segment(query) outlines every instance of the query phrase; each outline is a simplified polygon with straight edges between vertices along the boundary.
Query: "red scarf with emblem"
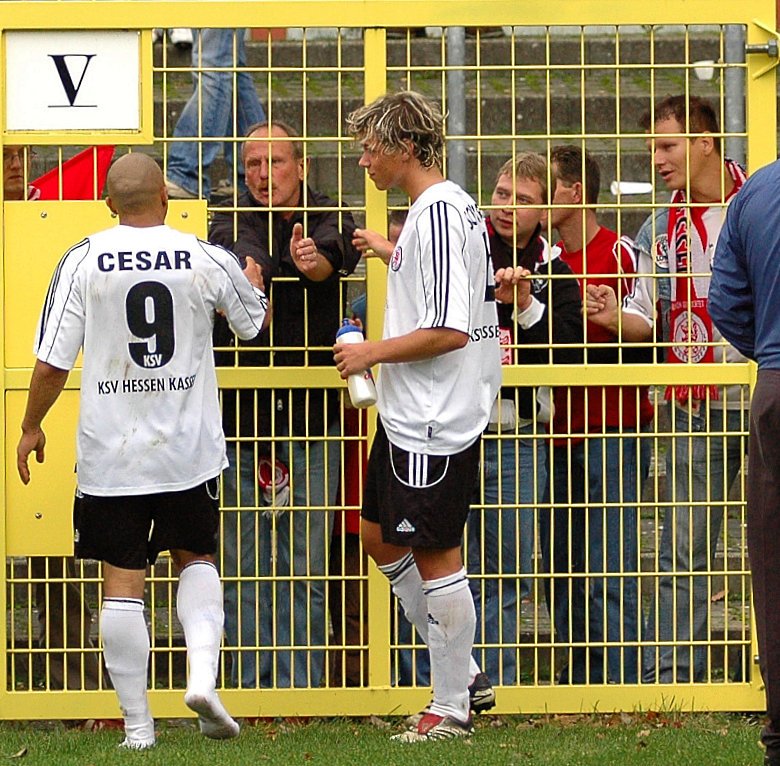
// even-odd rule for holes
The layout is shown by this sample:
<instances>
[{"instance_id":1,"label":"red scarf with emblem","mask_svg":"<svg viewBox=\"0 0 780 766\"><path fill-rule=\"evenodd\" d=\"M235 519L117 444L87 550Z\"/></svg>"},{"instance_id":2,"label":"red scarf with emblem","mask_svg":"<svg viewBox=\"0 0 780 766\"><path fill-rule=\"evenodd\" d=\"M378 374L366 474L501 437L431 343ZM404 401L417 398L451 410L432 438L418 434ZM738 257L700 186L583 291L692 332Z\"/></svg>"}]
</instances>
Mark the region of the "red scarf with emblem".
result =
<instances>
[{"instance_id":1,"label":"red scarf with emblem","mask_svg":"<svg viewBox=\"0 0 780 766\"><path fill-rule=\"evenodd\" d=\"M691 225L691 208L687 205L685 192L677 189L672 196L668 219L669 270L671 282L670 341L667 353L667 363L710 363L714 362L713 325L708 309L708 298L714 242L705 245L695 225ZM704 400L708 392L713 400L719 397L718 387L701 385L667 386L665 397L669 400L673 398L683 404L690 398L697 400ZM734 187L724 203L723 216L728 202L741 187L747 177L742 167L728 158L724 163L734 183Z\"/></svg>"}]
</instances>

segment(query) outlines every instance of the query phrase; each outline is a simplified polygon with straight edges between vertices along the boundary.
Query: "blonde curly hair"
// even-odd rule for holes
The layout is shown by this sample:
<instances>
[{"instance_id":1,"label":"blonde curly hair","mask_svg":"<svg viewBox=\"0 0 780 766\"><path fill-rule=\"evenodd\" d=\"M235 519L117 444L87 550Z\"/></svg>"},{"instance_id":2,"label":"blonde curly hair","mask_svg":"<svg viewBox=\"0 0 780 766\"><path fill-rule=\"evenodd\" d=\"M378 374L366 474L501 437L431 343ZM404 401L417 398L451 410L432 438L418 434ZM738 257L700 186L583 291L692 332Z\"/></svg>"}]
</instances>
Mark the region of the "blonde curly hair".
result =
<instances>
[{"instance_id":1,"label":"blonde curly hair","mask_svg":"<svg viewBox=\"0 0 780 766\"><path fill-rule=\"evenodd\" d=\"M400 91L382 96L350 113L346 121L348 134L360 142L366 142L373 148L387 154L392 154L408 149L406 142L411 142L414 155L423 167L442 167L444 140L444 117L437 103L414 91Z\"/></svg>"}]
</instances>

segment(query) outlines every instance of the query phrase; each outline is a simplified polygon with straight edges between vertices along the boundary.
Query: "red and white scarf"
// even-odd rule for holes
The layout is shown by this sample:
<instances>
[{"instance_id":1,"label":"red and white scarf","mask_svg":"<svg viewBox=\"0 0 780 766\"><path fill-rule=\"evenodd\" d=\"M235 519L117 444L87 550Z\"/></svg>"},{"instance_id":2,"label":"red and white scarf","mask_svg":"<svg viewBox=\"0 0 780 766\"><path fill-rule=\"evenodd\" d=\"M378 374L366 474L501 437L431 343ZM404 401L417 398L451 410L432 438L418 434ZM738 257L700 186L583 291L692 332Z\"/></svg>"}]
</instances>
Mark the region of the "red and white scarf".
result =
<instances>
[{"instance_id":1,"label":"red and white scarf","mask_svg":"<svg viewBox=\"0 0 780 766\"><path fill-rule=\"evenodd\" d=\"M715 242L704 243L696 225L691 225L691 208L686 202L686 196L684 190L676 190L672 196L667 229L671 286L670 343L667 354L667 363L710 363L714 362L713 327L708 308L708 296ZM711 398L718 399L718 386L667 386L665 397L669 400L675 397L682 405L690 399L705 400L708 389ZM723 203L725 217L725 207L744 183L746 175L742 167L732 160L726 159L724 163L734 183L733 189Z\"/></svg>"}]
</instances>

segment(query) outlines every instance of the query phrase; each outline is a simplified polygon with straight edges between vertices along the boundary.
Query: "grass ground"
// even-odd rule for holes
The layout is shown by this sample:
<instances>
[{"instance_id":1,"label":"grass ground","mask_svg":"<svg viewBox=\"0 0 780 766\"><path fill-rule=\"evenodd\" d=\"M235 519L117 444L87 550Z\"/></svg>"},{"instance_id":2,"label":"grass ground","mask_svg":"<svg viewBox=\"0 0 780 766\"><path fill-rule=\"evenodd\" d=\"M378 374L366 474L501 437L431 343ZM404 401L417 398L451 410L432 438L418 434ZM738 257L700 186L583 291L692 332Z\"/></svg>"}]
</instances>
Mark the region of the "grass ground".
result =
<instances>
[{"instance_id":1,"label":"grass ground","mask_svg":"<svg viewBox=\"0 0 780 766\"><path fill-rule=\"evenodd\" d=\"M649 713L640 715L522 717L480 718L472 740L405 745L389 742L389 735L401 728L398 720L317 720L304 724L277 722L243 727L240 738L225 743L207 740L198 734L192 721L158 722L158 746L151 751L129 752L116 749L122 735L115 731L88 732L63 727L61 723L31 723L7 722L0 724L0 762L22 762L27 766L96 766L106 764L142 764L146 766L243 766L267 763L282 766L321 764L329 766L460 766L476 764L483 766L639 766L760 766L763 759L757 745L760 728L756 719L733 715L686 715Z\"/></svg>"}]
</instances>

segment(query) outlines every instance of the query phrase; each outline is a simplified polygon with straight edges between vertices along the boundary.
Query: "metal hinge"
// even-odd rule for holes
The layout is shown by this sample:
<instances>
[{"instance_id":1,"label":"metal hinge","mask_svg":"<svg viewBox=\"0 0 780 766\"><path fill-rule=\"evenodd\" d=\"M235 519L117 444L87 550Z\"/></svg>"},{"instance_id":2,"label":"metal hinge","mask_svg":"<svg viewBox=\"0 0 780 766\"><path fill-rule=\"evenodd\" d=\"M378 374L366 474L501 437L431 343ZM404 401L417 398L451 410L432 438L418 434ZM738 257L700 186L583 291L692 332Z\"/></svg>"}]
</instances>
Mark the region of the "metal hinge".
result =
<instances>
[{"instance_id":1,"label":"metal hinge","mask_svg":"<svg viewBox=\"0 0 780 766\"><path fill-rule=\"evenodd\" d=\"M753 79L757 79L780 64L780 35L774 28L754 19L753 24L765 32L770 36L766 43L754 43L745 45L745 51L746 55L759 54L767 55L772 60L766 65L752 75Z\"/></svg>"}]
</instances>

